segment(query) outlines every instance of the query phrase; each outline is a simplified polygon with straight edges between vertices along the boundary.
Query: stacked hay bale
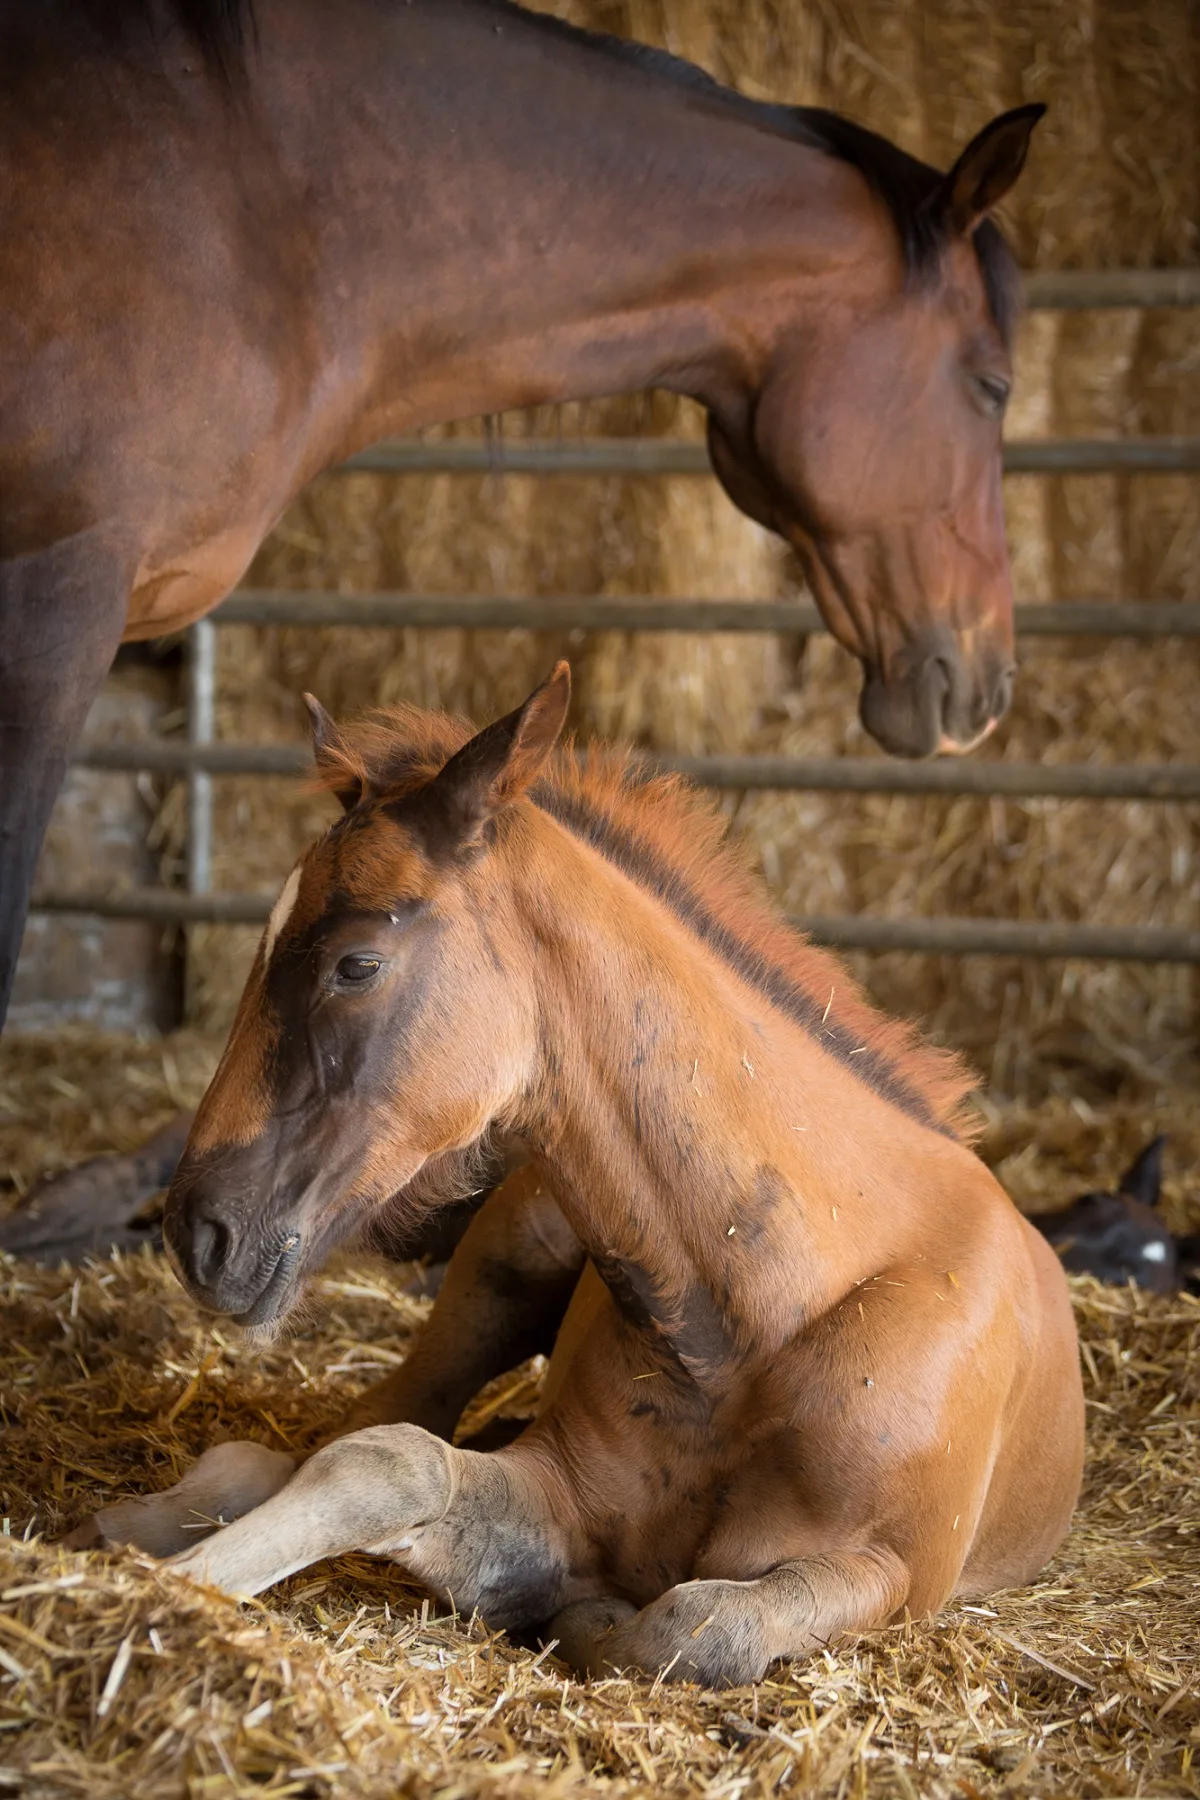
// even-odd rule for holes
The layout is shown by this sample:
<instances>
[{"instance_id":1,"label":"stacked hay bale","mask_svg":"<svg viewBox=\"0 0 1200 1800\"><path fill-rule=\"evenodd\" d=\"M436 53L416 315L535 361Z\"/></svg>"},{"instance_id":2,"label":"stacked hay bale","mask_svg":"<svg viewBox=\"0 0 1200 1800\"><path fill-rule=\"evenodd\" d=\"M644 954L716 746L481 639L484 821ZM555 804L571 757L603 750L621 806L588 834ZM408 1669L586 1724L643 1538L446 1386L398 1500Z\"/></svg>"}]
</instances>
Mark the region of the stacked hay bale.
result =
<instances>
[{"instance_id":1,"label":"stacked hay bale","mask_svg":"<svg viewBox=\"0 0 1200 1800\"><path fill-rule=\"evenodd\" d=\"M943 166L988 116L1027 99L1051 106L1008 218L1022 263L1047 268L1195 262L1200 172L1194 29L1188 0L1139 9L1093 0L1067 10L1040 0L896 8L890 1L564 0L549 8L574 22L663 44L756 96L828 104L861 119ZM872 753L856 721L857 669L828 639L600 635L579 641L530 633L263 631L242 627L221 632L221 731L228 738L295 738L299 690L309 686L336 712L404 697L485 717L513 704L564 650L576 665L576 727L683 751L754 750L809 755ZM488 594L627 593L769 596L794 590L799 577L785 550L736 513L707 478L602 480L361 475L327 477L301 499L262 553L251 579L262 585ZM1194 924L1200 865L1195 809L1155 803L939 800L797 794L749 796L730 809L790 909ZM1195 1060L1196 975L1183 967L893 956L872 958L865 971L878 997L968 1048L997 1092L1033 1098L1055 1088L1091 1099L1148 1096L1187 1079ZM1018 591L1024 598L1198 597L1200 516L1194 477L1077 477L1011 479L1005 488ZM985 754L1057 761L1200 761L1200 647L1040 640L1025 646L1014 714ZM1012 434L1072 436L1183 431L1200 415L1200 348L1195 314L1034 314L1022 327ZM217 881L242 890L275 885L325 811L284 784L233 780L219 786ZM690 405L655 395L504 421L506 432L698 434L702 421ZM230 1015L255 934L204 927L191 942L192 1017L216 1027Z\"/></svg>"}]
</instances>

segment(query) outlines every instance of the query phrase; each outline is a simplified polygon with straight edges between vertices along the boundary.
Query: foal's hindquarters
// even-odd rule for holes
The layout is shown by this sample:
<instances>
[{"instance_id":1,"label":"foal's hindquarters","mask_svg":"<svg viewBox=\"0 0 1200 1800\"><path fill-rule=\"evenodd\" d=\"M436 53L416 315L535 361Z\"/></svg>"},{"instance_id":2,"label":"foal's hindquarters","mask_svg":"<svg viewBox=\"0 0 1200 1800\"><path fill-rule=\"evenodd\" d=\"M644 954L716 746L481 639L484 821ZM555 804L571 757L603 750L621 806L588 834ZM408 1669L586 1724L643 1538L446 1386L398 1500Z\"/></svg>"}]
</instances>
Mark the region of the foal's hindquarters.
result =
<instances>
[{"instance_id":1,"label":"foal's hindquarters","mask_svg":"<svg viewBox=\"0 0 1200 1800\"><path fill-rule=\"evenodd\" d=\"M181 1573L235 1593L255 1593L320 1558L355 1548L397 1560L430 1591L500 1627L540 1626L576 1670L661 1669L714 1686L756 1680L774 1658L800 1656L844 1633L935 1612L952 1594L977 1595L1030 1580L1067 1531L1082 1463L1082 1406L1074 1325L1059 1263L974 1158L961 1154L969 1191L945 1202L949 1231L932 1231L779 1342L746 1350L693 1317L649 1317L587 1263L557 1337L540 1418L508 1447L491 1453L454 1448L415 1419L452 1431L459 1404L481 1374L478 1345L495 1335L476 1275L485 1268L494 1293L518 1294L521 1276L545 1285L571 1268L579 1247L540 1182L523 1171L494 1194L470 1232L404 1380L383 1385L373 1411L388 1420L328 1443L298 1469L249 1444L209 1453L180 1489L100 1515L100 1536L163 1550L189 1544L174 1560ZM238 1520L197 1545L198 1518L231 1518Z\"/></svg>"}]
</instances>

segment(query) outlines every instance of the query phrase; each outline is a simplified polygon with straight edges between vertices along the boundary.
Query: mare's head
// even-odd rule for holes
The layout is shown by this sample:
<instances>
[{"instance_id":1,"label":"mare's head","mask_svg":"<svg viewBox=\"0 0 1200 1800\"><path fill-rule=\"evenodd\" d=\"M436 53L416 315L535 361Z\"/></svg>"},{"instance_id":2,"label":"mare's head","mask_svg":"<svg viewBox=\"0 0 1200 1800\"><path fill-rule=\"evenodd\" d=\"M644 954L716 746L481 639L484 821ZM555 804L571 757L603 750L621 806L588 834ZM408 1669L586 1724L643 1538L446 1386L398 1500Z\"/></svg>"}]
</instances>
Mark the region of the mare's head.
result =
<instances>
[{"instance_id":1,"label":"mare's head","mask_svg":"<svg viewBox=\"0 0 1200 1800\"><path fill-rule=\"evenodd\" d=\"M859 171L836 185L838 234L824 291L807 292L802 327L781 314L770 325L765 368L755 371L756 392L712 405L708 438L715 471L736 505L792 543L829 629L864 665L860 717L883 748L906 757L970 749L993 728L1009 706L1014 671L1012 592L1001 496L1001 427L1012 378L1011 337L1017 309L1018 269L998 229L987 216L1017 180L1041 106L1027 106L997 119L976 137L945 176L847 121L803 108L789 115L793 132Z\"/></svg>"},{"instance_id":2,"label":"mare's head","mask_svg":"<svg viewBox=\"0 0 1200 1800\"><path fill-rule=\"evenodd\" d=\"M522 798L546 766L565 720L571 682L565 662L519 709L474 736L441 715L411 714L411 733L381 731L369 757L348 746L312 700L317 767L343 804L343 816L299 861L284 887L258 950L224 1055L198 1113L168 1198L163 1234L177 1271L199 1302L246 1325L265 1325L285 1312L332 1245L399 1195L408 1214L478 1186L478 1149L492 1126L503 1126L534 1077L538 1059L536 996L528 951L513 926L511 869L532 809Z\"/></svg>"},{"instance_id":3,"label":"mare's head","mask_svg":"<svg viewBox=\"0 0 1200 1800\"><path fill-rule=\"evenodd\" d=\"M1032 1220L1057 1251L1066 1270L1116 1285L1134 1283L1157 1293L1171 1293L1185 1287L1200 1285L1200 1237L1175 1238L1159 1213L1163 1150L1166 1140L1161 1134L1144 1149L1121 1178L1116 1192L1088 1192L1059 1213L1036 1215Z\"/></svg>"}]
</instances>

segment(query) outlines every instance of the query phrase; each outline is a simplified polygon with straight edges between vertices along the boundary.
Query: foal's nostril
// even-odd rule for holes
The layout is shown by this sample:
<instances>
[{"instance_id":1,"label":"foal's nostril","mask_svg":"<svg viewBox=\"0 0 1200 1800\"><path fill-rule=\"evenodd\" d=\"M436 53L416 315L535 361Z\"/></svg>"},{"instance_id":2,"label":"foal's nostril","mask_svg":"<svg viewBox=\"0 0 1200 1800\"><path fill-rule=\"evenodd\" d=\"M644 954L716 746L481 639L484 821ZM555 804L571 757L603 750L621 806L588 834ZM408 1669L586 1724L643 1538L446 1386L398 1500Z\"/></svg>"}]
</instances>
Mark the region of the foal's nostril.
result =
<instances>
[{"instance_id":1,"label":"foal's nostril","mask_svg":"<svg viewBox=\"0 0 1200 1800\"><path fill-rule=\"evenodd\" d=\"M220 1219L201 1215L193 1223L191 1234L191 1257L192 1271L196 1280L206 1286L212 1286L229 1259L231 1236L229 1230Z\"/></svg>"}]
</instances>

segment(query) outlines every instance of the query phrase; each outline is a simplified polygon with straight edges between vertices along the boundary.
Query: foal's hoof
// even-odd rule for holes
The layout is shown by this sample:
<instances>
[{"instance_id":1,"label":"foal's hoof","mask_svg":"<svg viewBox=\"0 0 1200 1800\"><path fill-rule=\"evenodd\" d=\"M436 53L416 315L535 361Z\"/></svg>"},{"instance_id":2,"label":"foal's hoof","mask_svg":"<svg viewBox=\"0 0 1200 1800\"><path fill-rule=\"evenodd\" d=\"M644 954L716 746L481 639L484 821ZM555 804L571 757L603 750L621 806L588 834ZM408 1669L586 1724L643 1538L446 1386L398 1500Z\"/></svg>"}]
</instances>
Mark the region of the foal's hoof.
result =
<instances>
[{"instance_id":1,"label":"foal's hoof","mask_svg":"<svg viewBox=\"0 0 1200 1800\"><path fill-rule=\"evenodd\" d=\"M104 1533L98 1515L92 1515L56 1541L62 1548L72 1551L109 1548L109 1542Z\"/></svg>"},{"instance_id":2,"label":"foal's hoof","mask_svg":"<svg viewBox=\"0 0 1200 1800\"><path fill-rule=\"evenodd\" d=\"M292 1456L249 1442L236 1442L210 1447L175 1486L158 1493L128 1498L101 1509L60 1541L69 1549L130 1547L161 1559L183 1552L224 1524L264 1503L284 1486L296 1467Z\"/></svg>"},{"instance_id":3,"label":"foal's hoof","mask_svg":"<svg viewBox=\"0 0 1200 1800\"><path fill-rule=\"evenodd\" d=\"M615 1649L610 1640L617 1629L637 1616L637 1607L613 1596L575 1602L558 1613L550 1625L547 1636L557 1640L556 1655L578 1674L589 1676L611 1675L619 1665L615 1657L606 1654L606 1649Z\"/></svg>"}]
</instances>

